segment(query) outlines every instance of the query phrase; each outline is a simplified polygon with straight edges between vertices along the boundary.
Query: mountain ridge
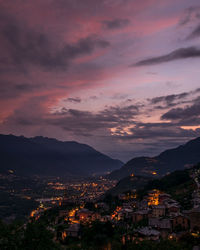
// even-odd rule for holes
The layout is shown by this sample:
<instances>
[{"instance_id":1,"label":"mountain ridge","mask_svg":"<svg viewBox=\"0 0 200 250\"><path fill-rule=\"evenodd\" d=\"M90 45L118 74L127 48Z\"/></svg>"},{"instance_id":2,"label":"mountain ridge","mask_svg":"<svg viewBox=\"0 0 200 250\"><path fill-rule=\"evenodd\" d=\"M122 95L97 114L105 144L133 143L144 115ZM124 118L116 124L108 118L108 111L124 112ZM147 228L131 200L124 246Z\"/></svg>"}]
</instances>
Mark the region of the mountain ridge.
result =
<instances>
[{"instance_id":1,"label":"mountain ridge","mask_svg":"<svg viewBox=\"0 0 200 250\"><path fill-rule=\"evenodd\" d=\"M200 160L200 137L198 137L192 140L191 140L186 143L175 148L166 150L162 152L157 156L153 157L137 157L130 160L118 170L115 170L108 175L109 178L114 179L121 179L130 175L133 174L144 176L150 176L159 177L164 175L171 171L180 170L191 165L197 164Z\"/></svg>"},{"instance_id":2,"label":"mountain ridge","mask_svg":"<svg viewBox=\"0 0 200 250\"><path fill-rule=\"evenodd\" d=\"M119 168L123 163L99 152L86 144L82 144L74 141L60 141L56 139L40 136L29 138L23 136L7 135L0 134L0 158L1 164L0 173L6 173L10 169L19 175L44 175L52 176L75 175L82 175L84 176L93 174L104 173Z\"/></svg>"}]
</instances>

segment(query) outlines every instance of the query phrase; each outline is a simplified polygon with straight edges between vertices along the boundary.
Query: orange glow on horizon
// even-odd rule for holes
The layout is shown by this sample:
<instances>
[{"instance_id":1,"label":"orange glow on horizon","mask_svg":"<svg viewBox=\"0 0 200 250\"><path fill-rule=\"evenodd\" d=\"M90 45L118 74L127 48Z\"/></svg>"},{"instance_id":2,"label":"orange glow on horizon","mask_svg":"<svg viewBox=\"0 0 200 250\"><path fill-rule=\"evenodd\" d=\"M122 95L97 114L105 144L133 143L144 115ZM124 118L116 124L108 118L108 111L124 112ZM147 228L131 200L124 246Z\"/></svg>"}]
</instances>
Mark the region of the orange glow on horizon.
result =
<instances>
[{"instance_id":1,"label":"orange glow on horizon","mask_svg":"<svg viewBox=\"0 0 200 250\"><path fill-rule=\"evenodd\" d=\"M199 128L200 128L200 125L196 126L181 126L182 129L189 130L195 130Z\"/></svg>"}]
</instances>

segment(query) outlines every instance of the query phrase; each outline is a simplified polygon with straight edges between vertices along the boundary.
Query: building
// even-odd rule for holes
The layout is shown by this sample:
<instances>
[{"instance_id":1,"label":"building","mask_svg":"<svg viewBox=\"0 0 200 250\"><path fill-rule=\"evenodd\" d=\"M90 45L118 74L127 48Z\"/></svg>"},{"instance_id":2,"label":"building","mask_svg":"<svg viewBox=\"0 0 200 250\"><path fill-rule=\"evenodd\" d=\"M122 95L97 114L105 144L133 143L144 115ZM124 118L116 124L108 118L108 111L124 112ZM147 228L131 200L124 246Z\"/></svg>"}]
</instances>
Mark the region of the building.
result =
<instances>
[{"instance_id":1,"label":"building","mask_svg":"<svg viewBox=\"0 0 200 250\"><path fill-rule=\"evenodd\" d=\"M93 212L91 215L91 219L92 221L99 220L101 219L101 215L99 213Z\"/></svg>"},{"instance_id":2,"label":"building","mask_svg":"<svg viewBox=\"0 0 200 250\"><path fill-rule=\"evenodd\" d=\"M166 218L162 219L161 218L151 217L153 218L149 218L148 223L149 226L158 230L159 230L160 233L162 238L167 238L172 229L172 227L170 219Z\"/></svg>"},{"instance_id":3,"label":"building","mask_svg":"<svg viewBox=\"0 0 200 250\"><path fill-rule=\"evenodd\" d=\"M149 214L149 210L141 210L134 212L132 216L133 222L134 223L136 223L144 219L148 219Z\"/></svg>"},{"instance_id":4,"label":"building","mask_svg":"<svg viewBox=\"0 0 200 250\"><path fill-rule=\"evenodd\" d=\"M158 241L160 237L160 232L154 229L148 227L144 227L142 228L141 228L135 231L134 235L133 240L140 240L138 241L149 240Z\"/></svg>"},{"instance_id":5,"label":"building","mask_svg":"<svg viewBox=\"0 0 200 250\"><path fill-rule=\"evenodd\" d=\"M160 229L166 229L170 231L172 226L171 227L171 223L170 219L167 218L163 219L158 218L154 217L151 218L150 217L148 221L149 225L149 226L154 227Z\"/></svg>"},{"instance_id":6,"label":"building","mask_svg":"<svg viewBox=\"0 0 200 250\"><path fill-rule=\"evenodd\" d=\"M155 189L148 192L148 198L147 196L148 202L148 204L149 206L154 205L158 205L159 203L159 199L160 191Z\"/></svg>"},{"instance_id":7,"label":"building","mask_svg":"<svg viewBox=\"0 0 200 250\"><path fill-rule=\"evenodd\" d=\"M70 228L65 229L62 233L62 238L63 242L67 237L80 237L80 224L78 223L74 224L72 224L68 227Z\"/></svg>"},{"instance_id":8,"label":"building","mask_svg":"<svg viewBox=\"0 0 200 250\"><path fill-rule=\"evenodd\" d=\"M68 215L68 211L66 210L59 210L59 217L64 217Z\"/></svg>"},{"instance_id":9,"label":"building","mask_svg":"<svg viewBox=\"0 0 200 250\"><path fill-rule=\"evenodd\" d=\"M165 216L166 210L165 206L163 205L153 205L152 208L152 216L155 217L161 217Z\"/></svg>"},{"instance_id":10,"label":"building","mask_svg":"<svg viewBox=\"0 0 200 250\"><path fill-rule=\"evenodd\" d=\"M109 210L109 206L104 202L99 202L95 204L95 208L96 208L100 209L104 211L108 211Z\"/></svg>"},{"instance_id":11,"label":"building","mask_svg":"<svg viewBox=\"0 0 200 250\"><path fill-rule=\"evenodd\" d=\"M169 214L172 215L178 215L180 212L180 206L176 204L172 204L168 206L167 209Z\"/></svg>"},{"instance_id":12,"label":"building","mask_svg":"<svg viewBox=\"0 0 200 250\"><path fill-rule=\"evenodd\" d=\"M172 225L172 229L175 230L179 229L182 230L186 230L190 228L190 224L189 219L187 216L180 214L176 216L171 219Z\"/></svg>"},{"instance_id":13,"label":"building","mask_svg":"<svg viewBox=\"0 0 200 250\"><path fill-rule=\"evenodd\" d=\"M190 220L190 226L191 230L200 231L200 207L196 208L194 208L188 213Z\"/></svg>"},{"instance_id":14,"label":"building","mask_svg":"<svg viewBox=\"0 0 200 250\"><path fill-rule=\"evenodd\" d=\"M148 202L147 198L145 198L137 204L137 207L140 209L147 209L148 207Z\"/></svg>"},{"instance_id":15,"label":"building","mask_svg":"<svg viewBox=\"0 0 200 250\"><path fill-rule=\"evenodd\" d=\"M159 196L159 203L161 203L162 204L164 200L172 198L170 197L172 196L166 193L161 193Z\"/></svg>"},{"instance_id":16,"label":"building","mask_svg":"<svg viewBox=\"0 0 200 250\"><path fill-rule=\"evenodd\" d=\"M103 215L105 216L101 216L100 221L103 222L111 221L111 216L109 215Z\"/></svg>"},{"instance_id":17,"label":"building","mask_svg":"<svg viewBox=\"0 0 200 250\"><path fill-rule=\"evenodd\" d=\"M82 209L77 212L77 218L78 216L79 220L85 222L83 221L88 222L90 219L91 221L92 215L93 212L88 210L89 209L83 209L85 208Z\"/></svg>"}]
</instances>

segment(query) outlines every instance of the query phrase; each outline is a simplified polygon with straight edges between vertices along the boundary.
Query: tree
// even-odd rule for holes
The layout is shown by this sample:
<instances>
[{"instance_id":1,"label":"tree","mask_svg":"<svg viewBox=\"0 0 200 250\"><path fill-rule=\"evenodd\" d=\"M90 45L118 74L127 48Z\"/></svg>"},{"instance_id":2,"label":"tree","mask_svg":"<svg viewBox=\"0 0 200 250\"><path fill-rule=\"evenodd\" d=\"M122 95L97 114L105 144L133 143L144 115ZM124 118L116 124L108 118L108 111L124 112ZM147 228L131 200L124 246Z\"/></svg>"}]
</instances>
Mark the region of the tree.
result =
<instances>
[{"instance_id":1,"label":"tree","mask_svg":"<svg viewBox=\"0 0 200 250\"><path fill-rule=\"evenodd\" d=\"M38 222L33 222L28 224L26 230L24 234L24 237L22 245L22 249L33 250L37 249L38 250L50 250L48 249L55 250L60 249L57 244L53 242L53 234L49 231L46 229L44 225Z\"/></svg>"}]
</instances>

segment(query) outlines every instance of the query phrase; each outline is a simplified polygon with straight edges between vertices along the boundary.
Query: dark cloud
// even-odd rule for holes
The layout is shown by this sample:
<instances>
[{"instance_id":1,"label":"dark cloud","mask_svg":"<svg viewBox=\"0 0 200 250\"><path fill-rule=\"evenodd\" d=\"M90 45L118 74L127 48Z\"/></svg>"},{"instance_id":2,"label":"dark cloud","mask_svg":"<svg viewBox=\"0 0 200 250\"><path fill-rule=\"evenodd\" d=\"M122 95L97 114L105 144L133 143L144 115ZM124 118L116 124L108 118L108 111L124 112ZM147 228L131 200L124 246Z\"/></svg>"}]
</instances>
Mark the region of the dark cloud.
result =
<instances>
[{"instance_id":1,"label":"dark cloud","mask_svg":"<svg viewBox=\"0 0 200 250\"><path fill-rule=\"evenodd\" d=\"M76 109L69 109L63 108L59 111L49 114L43 109L40 105L42 98L34 98L28 101L25 106L18 109L6 120L4 125L15 124L15 127L22 126L51 126L55 126L61 128L66 131L75 135L85 136L87 133L95 135L98 134L98 130L101 131L107 131L108 135L110 133L108 129L115 127L122 127L134 122L133 121L134 117L139 113L139 107L134 105L124 106L126 107L114 106L108 107L98 113L94 113L89 111L84 111ZM30 110L33 106L36 113L30 112ZM36 110L40 110L40 113L36 112Z\"/></svg>"},{"instance_id":2,"label":"dark cloud","mask_svg":"<svg viewBox=\"0 0 200 250\"><path fill-rule=\"evenodd\" d=\"M186 92L185 92L178 94L174 94L163 96L155 97L151 99L147 99L151 105L153 105L152 109L150 110L152 111L156 109L160 110L169 109L175 106L186 104L190 104L197 101L197 99L192 100L191 98L200 92L200 89L198 88L192 91Z\"/></svg>"},{"instance_id":3,"label":"dark cloud","mask_svg":"<svg viewBox=\"0 0 200 250\"><path fill-rule=\"evenodd\" d=\"M199 97L195 99L193 104L191 106L187 106L182 108L174 108L170 110L164 114L162 115L161 119L166 120L181 120L183 124L185 119L186 120L193 118L198 118L196 117L200 116L200 97Z\"/></svg>"},{"instance_id":4,"label":"dark cloud","mask_svg":"<svg viewBox=\"0 0 200 250\"><path fill-rule=\"evenodd\" d=\"M155 138L190 137L196 135L196 131L182 129L181 126L188 125L199 124L200 120L200 97L195 98L190 106L174 108L165 113L161 117L162 120L170 120L173 122L147 123L138 123L138 115L142 115L149 107L149 103L137 103L139 104L109 106L98 112L93 112L70 108L70 109L64 107L59 111L52 113L48 113L44 108L40 107L43 97L39 98L35 98L31 100L22 107L15 111L7 121L8 127L10 122L16 126L40 126L55 126L75 135L84 136L88 134L96 136L100 130L104 136L110 136L110 129L114 128L114 136L123 140ZM179 100L184 101L183 99L193 93L197 93L199 89L198 90L165 96L157 97L149 100L152 105L164 102L170 107L170 102ZM74 102L82 101L78 98L68 98L67 101ZM40 110L40 114L29 113L33 106L35 110ZM164 106L160 106L160 110L162 110ZM23 84L18 88L23 88Z\"/></svg>"},{"instance_id":5,"label":"dark cloud","mask_svg":"<svg viewBox=\"0 0 200 250\"><path fill-rule=\"evenodd\" d=\"M191 33L187 38L188 39L192 39L196 38L200 36L200 25L198 25Z\"/></svg>"},{"instance_id":6,"label":"dark cloud","mask_svg":"<svg viewBox=\"0 0 200 250\"><path fill-rule=\"evenodd\" d=\"M101 40L94 36L89 37L81 39L75 44L67 44L62 48L58 49L52 45L49 39L45 34L26 30L22 30L15 25L10 25L4 29L4 35L10 46L10 50L12 58L15 64L19 66L20 65L26 66L28 64L39 66L46 70L55 70L60 69L64 70L68 67L70 60L82 55L92 53L96 47L104 48L110 45L107 41Z\"/></svg>"},{"instance_id":7,"label":"dark cloud","mask_svg":"<svg viewBox=\"0 0 200 250\"><path fill-rule=\"evenodd\" d=\"M105 48L109 46L109 42L106 41L99 38L94 34L80 39L76 42L72 43L66 43L60 46L55 37L50 34L43 31L37 30L32 27L28 27L26 24L15 20L12 16L12 18L1 11L0 16L1 25L0 28L0 35L2 46L3 46L2 51L0 58L0 66L4 68L4 72L6 64L8 69L13 66L25 72L30 65L36 66L46 71L59 70L65 70L70 64L72 60L83 55L91 54L96 48Z\"/></svg>"},{"instance_id":8,"label":"dark cloud","mask_svg":"<svg viewBox=\"0 0 200 250\"><path fill-rule=\"evenodd\" d=\"M68 109L70 110L63 110L62 114L56 114L46 121L46 122L51 124L52 125L61 127L62 129L66 131L71 132L75 135L85 136L88 133L93 135L94 136L98 134L98 130L104 130L109 128L113 126L118 122L117 118L115 118L100 114L95 114L91 112L86 111L82 111L73 109Z\"/></svg>"},{"instance_id":9,"label":"dark cloud","mask_svg":"<svg viewBox=\"0 0 200 250\"><path fill-rule=\"evenodd\" d=\"M16 83L2 80L1 82L0 80L0 97L2 100L5 99L16 98L24 94L30 93L30 91L36 91L40 90L46 86L43 84L38 84L20 83Z\"/></svg>"},{"instance_id":10,"label":"dark cloud","mask_svg":"<svg viewBox=\"0 0 200 250\"><path fill-rule=\"evenodd\" d=\"M111 30L116 29L124 28L126 26L130 23L129 19L116 19L112 20L104 20L102 23L104 28Z\"/></svg>"},{"instance_id":11,"label":"dark cloud","mask_svg":"<svg viewBox=\"0 0 200 250\"><path fill-rule=\"evenodd\" d=\"M198 88L192 92L196 93L194 92L200 92L200 88Z\"/></svg>"},{"instance_id":12,"label":"dark cloud","mask_svg":"<svg viewBox=\"0 0 200 250\"><path fill-rule=\"evenodd\" d=\"M116 106L112 106L102 111L101 110L101 114L106 116L110 116L114 118L118 118L119 121L127 122L135 116L139 114L141 105L129 105L124 107Z\"/></svg>"},{"instance_id":13,"label":"dark cloud","mask_svg":"<svg viewBox=\"0 0 200 250\"><path fill-rule=\"evenodd\" d=\"M176 100L182 99L185 98L190 95L190 92L183 92L185 93L175 94L164 96L157 97L150 99L150 101L152 104L156 104L162 102L166 102L168 104Z\"/></svg>"},{"instance_id":14,"label":"dark cloud","mask_svg":"<svg viewBox=\"0 0 200 250\"><path fill-rule=\"evenodd\" d=\"M64 107L60 113L56 113L60 116L66 121L69 119L71 121L73 120L74 124L77 123L81 128L81 126L86 129L89 130L94 130L100 128L110 128L114 126L120 125L121 126L127 124L129 124L132 119L137 115L139 114L139 107L135 105L130 105L125 107L115 106L107 107L107 108L97 113L93 113L88 111L83 111L72 109L65 109ZM65 123L69 124L68 122Z\"/></svg>"},{"instance_id":15,"label":"dark cloud","mask_svg":"<svg viewBox=\"0 0 200 250\"><path fill-rule=\"evenodd\" d=\"M186 48L182 48L175 50L172 52L171 53L156 57L153 57L148 59L142 60L132 65L133 66L145 66L157 64L163 63L180 59L193 58L200 57L200 49L199 49L195 47L190 47Z\"/></svg>"},{"instance_id":16,"label":"dark cloud","mask_svg":"<svg viewBox=\"0 0 200 250\"><path fill-rule=\"evenodd\" d=\"M63 101L75 103L81 103L82 99L81 101L81 98L77 97L75 98L68 98Z\"/></svg>"},{"instance_id":17,"label":"dark cloud","mask_svg":"<svg viewBox=\"0 0 200 250\"><path fill-rule=\"evenodd\" d=\"M199 135L199 130L193 131L195 130L186 130L175 124L165 123L137 123L135 124L137 125L130 129L131 135L130 133L125 135L120 138L123 140L127 140L140 139L144 140L149 139L156 139L177 138L190 138L195 137Z\"/></svg>"}]
</instances>

